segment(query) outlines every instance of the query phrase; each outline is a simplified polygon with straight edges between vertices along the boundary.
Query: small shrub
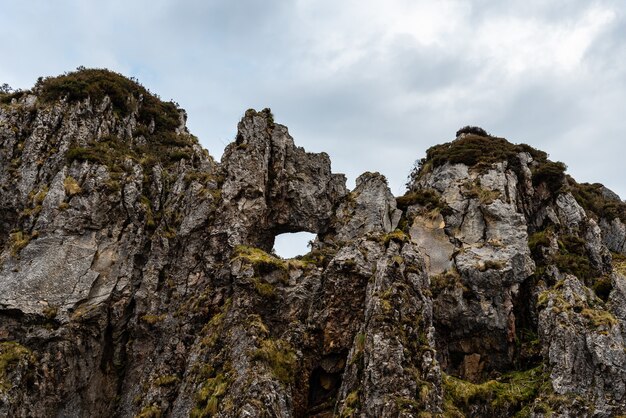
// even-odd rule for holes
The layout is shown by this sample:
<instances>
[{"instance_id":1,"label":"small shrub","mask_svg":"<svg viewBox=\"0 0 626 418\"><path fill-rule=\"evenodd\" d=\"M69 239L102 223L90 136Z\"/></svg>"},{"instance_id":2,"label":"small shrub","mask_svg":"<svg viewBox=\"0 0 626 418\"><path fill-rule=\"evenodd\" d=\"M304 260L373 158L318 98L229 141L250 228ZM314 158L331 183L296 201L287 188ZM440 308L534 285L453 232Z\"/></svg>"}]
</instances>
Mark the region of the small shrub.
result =
<instances>
[{"instance_id":1,"label":"small shrub","mask_svg":"<svg viewBox=\"0 0 626 418\"><path fill-rule=\"evenodd\" d=\"M17 256L24 247L30 242L31 236L27 234L20 230L17 231L10 234L10 240L11 252L13 256Z\"/></svg>"},{"instance_id":2,"label":"small shrub","mask_svg":"<svg viewBox=\"0 0 626 418\"><path fill-rule=\"evenodd\" d=\"M409 192L403 196L396 198L396 203L398 208L404 211L410 206L419 204L424 207L429 211L436 209L439 209L442 213L444 212L448 213L450 209L446 202L441 198L439 193L431 189L420 189L420 190Z\"/></svg>"},{"instance_id":3,"label":"small shrub","mask_svg":"<svg viewBox=\"0 0 626 418\"><path fill-rule=\"evenodd\" d=\"M76 102L90 98L91 103L101 103L105 96L109 96L114 111L123 117L128 116L132 111L137 100L142 97L140 109L139 121L147 125L155 121L155 130L174 130L179 124L179 110L176 104L169 102L163 102L135 80L127 78L118 73L104 69L86 69L82 68L72 72L66 73L60 76L42 78L35 84L35 90L43 102L53 102L64 98L69 102Z\"/></svg>"},{"instance_id":4,"label":"small shrub","mask_svg":"<svg viewBox=\"0 0 626 418\"><path fill-rule=\"evenodd\" d=\"M64 188L67 195L71 197L78 194L82 192L82 190L80 186L76 180L72 177L71 176L67 176L64 180Z\"/></svg>"},{"instance_id":5,"label":"small shrub","mask_svg":"<svg viewBox=\"0 0 626 418\"><path fill-rule=\"evenodd\" d=\"M66 155L67 159L70 163L75 160L80 161L87 161L99 163L103 163L105 162L100 154L95 150L91 148L81 147L74 147L69 149Z\"/></svg>"},{"instance_id":6,"label":"small shrub","mask_svg":"<svg viewBox=\"0 0 626 418\"><path fill-rule=\"evenodd\" d=\"M0 104L4 104L5 105L9 104L14 100L12 99L18 100L28 92L25 91L17 90L17 91L10 92L12 91L0 92Z\"/></svg>"},{"instance_id":7,"label":"small shrub","mask_svg":"<svg viewBox=\"0 0 626 418\"><path fill-rule=\"evenodd\" d=\"M430 161L435 168L446 163L457 164L464 164L471 167L480 164L484 166L503 161L508 161L512 159L521 152L530 152L534 159L545 160L548 155L525 144L519 145L515 145L502 138L472 134L470 133L464 137L451 142L438 145L432 147L427 150L425 163Z\"/></svg>"},{"instance_id":8,"label":"small shrub","mask_svg":"<svg viewBox=\"0 0 626 418\"><path fill-rule=\"evenodd\" d=\"M49 320L53 320L57 316L58 312L58 306L49 305L44 308L42 312L45 317Z\"/></svg>"},{"instance_id":9,"label":"small shrub","mask_svg":"<svg viewBox=\"0 0 626 418\"><path fill-rule=\"evenodd\" d=\"M560 162L544 161L532 170L532 181L534 186L537 186L542 183L545 183L550 191L554 193L558 192L565 184L565 171L567 167L564 163Z\"/></svg>"},{"instance_id":10,"label":"small shrub","mask_svg":"<svg viewBox=\"0 0 626 418\"><path fill-rule=\"evenodd\" d=\"M161 322L165 319L165 315L164 314L158 315L147 314L140 317L141 320L146 323L150 325L154 325Z\"/></svg>"},{"instance_id":11,"label":"small shrub","mask_svg":"<svg viewBox=\"0 0 626 418\"><path fill-rule=\"evenodd\" d=\"M503 269L506 265L506 263L502 261L498 260L486 260L484 263L479 266L478 270L482 272L484 272L488 270L499 270Z\"/></svg>"},{"instance_id":12,"label":"small shrub","mask_svg":"<svg viewBox=\"0 0 626 418\"><path fill-rule=\"evenodd\" d=\"M502 138L490 136L483 130L472 132L472 126L465 132L463 128L457 134L463 133L467 135L454 141L430 147L426 153L426 157L417 161L408 178L407 186L411 187L424 173L430 172L435 168L447 163L454 164L463 164L481 169L489 168L493 164L499 162L508 162L509 167L518 173L520 168L519 153L524 152L529 153L535 162L540 165L548 161L547 154L526 144L513 144Z\"/></svg>"},{"instance_id":13,"label":"small shrub","mask_svg":"<svg viewBox=\"0 0 626 418\"><path fill-rule=\"evenodd\" d=\"M184 150L174 150L169 153L169 157L170 161L178 161L184 159L188 160L191 159L191 152Z\"/></svg>"},{"instance_id":14,"label":"small shrub","mask_svg":"<svg viewBox=\"0 0 626 418\"><path fill-rule=\"evenodd\" d=\"M260 113L266 117L268 128L272 129L275 127L274 116L270 108L264 108Z\"/></svg>"},{"instance_id":15,"label":"small shrub","mask_svg":"<svg viewBox=\"0 0 626 418\"><path fill-rule=\"evenodd\" d=\"M532 256L533 260L538 261L542 259L543 255L542 248L550 246L550 239L549 234L551 233L547 230L542 230L544 231L539 231L529 236L528 241L529 248Z\"/></svg>"},{"instance_id":16,"label":"small shrub","mask_svg":"<svg viewBox=\"0 0 626 418\"><path fill-rule=\"evenodd\" d=\"M490 136L483 128L475 126L465 126L457 131L456 133L456 137L458 137L463 134L471 134L479 136L488 137Z\"/></svg>"},{"instance_id":17,"label":"small shrub","mask_svg":"<svg viewBox=\"0 0 626 418\"><path fill-rule=\"evenodd\" d=\"M456 269L451 269L430 278L430 289L434 298L447 289L464 288L461 278L459 274Z\"/></svg>"},{"instance_id":18,"label":"small shrub","mask_svg":"<svg viewBox=\"0 0 626 418\"><path fill-rule=\"evenodd\" d=\"M562 272L566 272L574 275L586 282L593 278L593 271L585 246L585 241L574 235L561 235L559 242L559 253L554 257L554 261L558 269Z\"/></svg>"}]
</instances>

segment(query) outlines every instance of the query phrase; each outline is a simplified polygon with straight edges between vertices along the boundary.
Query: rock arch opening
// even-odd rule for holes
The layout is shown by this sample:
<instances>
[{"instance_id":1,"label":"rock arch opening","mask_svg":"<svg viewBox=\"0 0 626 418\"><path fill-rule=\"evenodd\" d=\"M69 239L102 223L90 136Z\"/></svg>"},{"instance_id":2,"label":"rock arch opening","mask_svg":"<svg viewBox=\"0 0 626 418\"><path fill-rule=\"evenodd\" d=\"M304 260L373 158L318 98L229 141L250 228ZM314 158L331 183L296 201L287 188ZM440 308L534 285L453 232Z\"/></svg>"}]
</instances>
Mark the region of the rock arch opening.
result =
<instances>
[{"instance_id":1,"label":"rock arch opening","mask_svg":"<svg viewBox=\"0 0 626 418\"><path fill-rule=\"evenodd\" d=\"M279 256L283 258L293 258L297 256L307 254L310 250L310 242L315 240L317 235L313 233L302 231L304 232L286 233L280 234L275 236L273 251Z\"/></svg>"}]
</instances>

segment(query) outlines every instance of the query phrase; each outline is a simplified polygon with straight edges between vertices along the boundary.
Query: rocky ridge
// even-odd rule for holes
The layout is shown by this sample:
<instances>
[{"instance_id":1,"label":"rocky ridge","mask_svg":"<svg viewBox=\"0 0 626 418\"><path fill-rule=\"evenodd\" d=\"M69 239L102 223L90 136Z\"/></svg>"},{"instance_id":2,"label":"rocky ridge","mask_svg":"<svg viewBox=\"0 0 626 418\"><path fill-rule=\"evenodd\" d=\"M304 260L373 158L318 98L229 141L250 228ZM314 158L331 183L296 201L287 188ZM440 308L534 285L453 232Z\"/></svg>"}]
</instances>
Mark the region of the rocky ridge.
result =
<instances>
[{"instance_id":1,"label":"rocky ridge","mask_svg":"<svg viewBox=\"0 0 626 418\"><path fill-rule=\"evenodd\" d=\"M579 184L564 173L566 167L527 145L515 145L475 128L460 129L454 142L433 146L411 175L405 196L393 197L381 173L364 173L350 192L342 175L331 172L329 155L308 153L295 145L286 127L275 122L270 111L247 110L238 126L238 133L218 164L185 128L186 114L174 104L163 102L136 82L106 70L82 70L38 81L33 90L0 96L0 415L15 417L206 417L274 417L583 416L606 417L626 414L626 205L603 185ZM294 259L284 260L270 254L276 234L300 231L318 234L310 253Z\"/></svg>"}]
</instances>

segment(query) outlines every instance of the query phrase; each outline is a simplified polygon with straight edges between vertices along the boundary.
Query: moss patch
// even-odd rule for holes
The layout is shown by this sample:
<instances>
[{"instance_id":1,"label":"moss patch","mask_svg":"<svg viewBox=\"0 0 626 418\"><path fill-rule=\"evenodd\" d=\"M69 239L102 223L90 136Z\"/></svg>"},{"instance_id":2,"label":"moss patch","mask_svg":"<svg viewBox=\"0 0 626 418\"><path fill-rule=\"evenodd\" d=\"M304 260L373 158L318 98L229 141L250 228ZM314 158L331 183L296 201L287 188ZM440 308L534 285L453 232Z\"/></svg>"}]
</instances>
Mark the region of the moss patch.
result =
<instances>
[{"instance_id":1,"label":"moss patch","mask_svg":"<svg viewBox=\"0 0 626 418\"><path fill-rule=\"evenodd\" d=\"M210 376L204 381L199 390L195 395L196 405L190 413L190 418L201 418L214 416L218 411L221 398L224 396L230 384L229 380L223 372L216 373L211 371L209 371Z\"/></svg>"},{"instance_id":2,"label":"moss patch","mask_svg":"<svg viewBox=\"0 0 626 418\"><path fill-rule=\"evenodd\" d=\"M594 309L586 308L581 310L581 315L590 321L591 325L595 328L599 328L610 327L619 323L613 314L608 311L600 309Z\"/></svg>"},{"instance_id":3,"label":"moss patch","mask_svg":"<svg viewBox=\"0 0 626 418\"><path fill-rule=\"evenodd\" d=\"M543 372L542 365L529 370L507 373L497 380L490 380L481 384L476 384L443 374L444 402L444 410L447 416L461 416L470 415L473 408L479 407L491 416L512 416L523 409L526 405L537 397L543 384L547 379L546 373Z\"/></svg>"},{"instance_id":4,"label":"moss patch","mask_svg":"<svg viewBox=\"0 0 626 418\"><path fill-rule=\"evenodd\" d=\"M382 241L385 246L388 246L391 241L393 241L397 243L402 244L409 241L410 237L404 232L399 229L394 230L394 231L387 234L383 236Z\"/></svg>"},{"instance_id":5,"label":"moss patch","mask_svg":"<svg viewBox=\"0 0 626 418\"><path fill-rule=\"evenodd\" d=\"M269 254L260 249L252 247L240 245L235 248L235 257L239 258L251 263L256 273L261 276L276 270L281 270L288 271L288 264L283 260Z\"/></svg>"},{"instance_id":6,"label":"moss patch","mask_svg":"<svg viewBox=\"0 0 626 418\"><path fill-rule=\"evenodd\" d=\"M160 408L156 405L145 406L136 416L135 414L135 418L161 418L162 416L162 412Z\"/></svg>"},{"instance_id":7,"label":"moss patch","mask_svg":"<svg viewBox=\"0 0 626 418\"><path fill-rule=\"evenodd\" d=\"M4 392L10 390L13 386L9 374L20 364L29 364L34 363L35 359L31 351L27 348L16 342L2 342L0 345L0 392Z\"/></svg>"},{"instance_id":8,"label":"moss patch","mask_svg":"<svg viewBox=\"0 0 626 418\"><path fill-rule=\"evenodd\" d=\"M484 205L488 205L500 197L500 191L489 190L481 187L479 183L470 181L464 184L462 190L463 195L468 198L477 199L480 203Z\"/></svg>"},{"instance_id":9,"label":"moss patch","mask_svg":"<svg viewBox=\"0 0 626 418\"><path fill-rule=\"evenodd\" d=\"M257 293L265 298L272 298L276 296L275 287L271 284L266 282L259 278L252 278L252 282Z\"/></svg>"},{"instance_id":10,"label":"moss patch","mask_svg":"<svg viewBox=\"0 0 626 418\"><path fill-rule=\"evenodd\" d=\"M159 377L154 380L154 385L159 387L166 386L170 386L175 384L179 382L180 380L178 376L174 375L165 375Z\"/></svg>"},{"instance_id":11,"label":"moss patch","mask_svg":"<svg viewBox=\"0 0 626 418\"><path fill-rule=\"evenodd\" d=\"M268 365L277 379L284 384L289 384L293 383L296 365L296 356L293 347L286 341L280 339L274 340L272 339L262 340L260 347L253 353L252 358L255 360L264 362Z\"/></svg>"},{"instance_id":12,"label":"moss patch","mask_svg":"<svg viewBox=\"0 0 626 418\"><path fill-rule=\"evenodd\" d=\"M336 249L330 247L326 247L322 249L316 249L311 251L305 255L296 257L296 259L305 263L306 266L311 265L319 267L327 267L330 262L336 253Z\"/></svg>"},{"instance_id":13,"label":"moss patch","mask_svg":"<svg viewBox=\"0 0 626 418\"><path fill-rule=\"evenodd\" d=\"M161 322L167 317L163 314L159 315L147 314L140 317L140 319L144 322L150 325L155 325Z\"/></svg>"},{"instance_id":14,"label":"moss patch","mask_svg":"<svg viewBox=\"0 0 626 418\"><path fill-rule=\"evenodd\" d=\"M355 416L356 412L360 406L360 401L359 392L360 391L356 390L349 393L346 397L344 401L343 406L339 415L340 418L346 418Z\"/></svg>"}]
</instances>

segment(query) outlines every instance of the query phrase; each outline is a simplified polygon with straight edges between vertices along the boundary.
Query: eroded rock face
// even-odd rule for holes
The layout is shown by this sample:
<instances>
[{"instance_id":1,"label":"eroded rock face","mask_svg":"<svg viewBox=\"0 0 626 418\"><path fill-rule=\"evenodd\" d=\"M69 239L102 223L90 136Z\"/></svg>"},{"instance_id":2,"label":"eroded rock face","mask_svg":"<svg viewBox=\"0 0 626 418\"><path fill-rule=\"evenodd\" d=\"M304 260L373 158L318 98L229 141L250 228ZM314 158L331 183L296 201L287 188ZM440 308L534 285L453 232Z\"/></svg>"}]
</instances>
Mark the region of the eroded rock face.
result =
<instances>
[{"instance_id":1,"label":"eroded rock face","mask_svg":"<svg viewBox=\"0 0 626 418\"><path fill-rule=\"evenodd\" d=\"M616 254L623 251L619 198L598 192L591 206L543 153L526 146L514 146L483 131L464 131L455 142L429 150L428 158L413 177L406 196L395 199L380 173L363 173L352 191L346 189L344 176L332 173L327 154L311 154L296 146L286 127L274 122L270 111L247 111L238 126L238 134L218 165L186 130L184 112L151 96L145 89L116 74L100 70L85 70L40 82L31 92L0 98L0 415L23 417L74 416L123 416L324 417L511 416L521 412L533 416L608 416L626 413L624 394L626 317L625 262ZM285 261L270 254L277 233L307 231L319 234L309 255ZM92 83L91 96L67 89L73 76ZM456 151L471 142L494 145L475 155ZM106 91L107 83L118 83L120 90ZM601 207L598 195L615 202Z\"/></svg>"},{"instance_id":2,"label":"eroded rock face","mask_svg":"<svg viewBox=\"0 0 626 418\"><path fill-rule=\"evenodd\" d=\"M284 126L275 124L270 113L249 111L239 124L236 141L228 146L223 157L224 182L221 189L223 202L219 212L225 214L218 221L216 226L227 234L230 246L242 244L251 245L270 251L273 246L273 237L280 233L306 231L317 233L325 232L335 205L346 195L345 176L331 173L328 154L311 154L296 146Z\"/></svg>"},{"instance_id":3,"label":"eroded rock face","mask_svg":"<svg viewBox=\"0 0 626 418\"><path fill-rule=\"evenodd\" d=\"M443 365L448 371L477 382L492 370L505 370L512 366L515 356L516 330L514 308L520 285L533 273L535 266L529 251L526 219L517 205L518 177L503 162L486 171L471 171L465 164L443 165L426 174L410 187L413 191L432 190L440 194L442 203L447 209L445 216L415 211L412 227L413 236L420 241L419 235L429 232L422 228L429 216L438 223L438 233L432 234L420 248L429 260L438 259L429 271L436 288L434 299L436 328L438 333L438 356Z\"/></svg>"},{"instance_id":4,"label":"eroded rock face","mask_svg":"<svg viewBox=\"0 0 626 418\"><path fill-rule=\"evenodd\" d=\"M539 330L541 338L545 342L542 347L544 355L551 367L551 381L556 394L568 398L582 397L583 401L575 399L569 413L579 410L575 415L584 415L592 412L599 416L612 416L616 410L623 409L626 393L626 353L623 349L624 343L619 322L610 310L599 309L595 300L596 296L574 276L566 275L559 283L558 289L548 290L541 294L540 301L542 309L539 318ZM602 397L588 395L603 393Z\"/></svg>"}]
</instances>

